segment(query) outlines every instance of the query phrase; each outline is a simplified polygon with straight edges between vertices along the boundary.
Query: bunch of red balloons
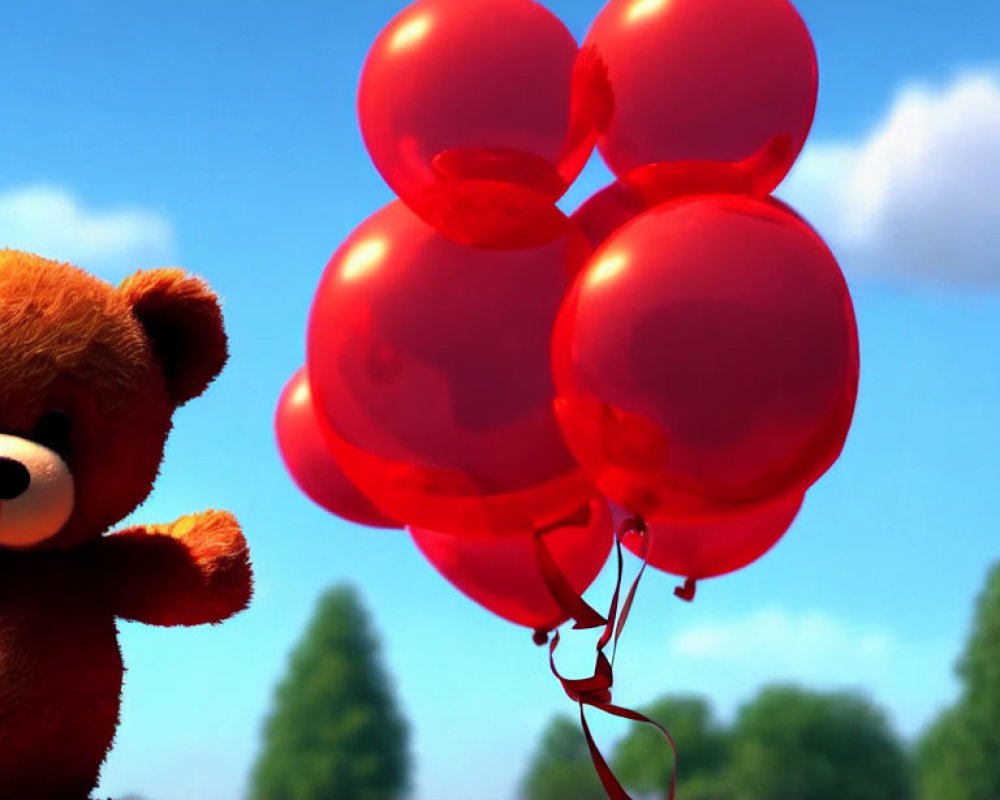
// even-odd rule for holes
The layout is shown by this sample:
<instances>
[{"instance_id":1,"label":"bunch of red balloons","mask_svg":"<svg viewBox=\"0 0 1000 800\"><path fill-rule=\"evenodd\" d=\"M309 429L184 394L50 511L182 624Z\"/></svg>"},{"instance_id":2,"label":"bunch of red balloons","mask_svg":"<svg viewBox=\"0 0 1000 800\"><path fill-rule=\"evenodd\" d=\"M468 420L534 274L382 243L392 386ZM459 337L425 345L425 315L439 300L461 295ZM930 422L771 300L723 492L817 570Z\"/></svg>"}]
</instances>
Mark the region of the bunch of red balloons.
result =
<instances>
[{"instance_id":1,"label":"bunch of red balloons","mask_svg":"<svg viewBox=\"0 0 1000 800\"><path fill-rule=\"evenodd\" d=\"M789 207L770 197L803 146L816 107L817 67L810 34L789 0L610 0L580 46L559 19L533 0L416 0L377 36L362 70L357 104L362 134L375 166L399 198L369 217L339 246L322 275L308 320L306 365L287 385L277 408L277 437L288 470L306 495L337 516L375 527L407 527L423 555L465 594L513 622L546 631L568 618L536 563L539 536L574 591L582 592L598 574L613 545L613 518L641 518L649 531L648 563L694 581L738 569L764 554L790 527L807 490L837 459L851 423L858 381L858 344L850 296L836 261L816 232ZM567 218L556 205L596 147L617 179Z\"/></svg>"}]
</instances>

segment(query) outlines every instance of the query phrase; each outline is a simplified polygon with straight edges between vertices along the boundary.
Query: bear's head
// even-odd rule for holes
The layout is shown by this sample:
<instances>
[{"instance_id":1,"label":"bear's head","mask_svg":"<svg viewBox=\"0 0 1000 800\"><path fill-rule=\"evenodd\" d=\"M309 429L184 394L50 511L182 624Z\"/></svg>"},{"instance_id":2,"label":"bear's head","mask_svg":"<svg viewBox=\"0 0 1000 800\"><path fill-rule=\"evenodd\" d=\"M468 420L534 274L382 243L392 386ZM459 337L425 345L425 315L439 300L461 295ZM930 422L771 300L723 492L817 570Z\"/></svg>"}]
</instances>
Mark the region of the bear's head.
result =
<instances>
[{"instance_id":1,"label":"bear's head","mask_svg":"<svg viewBox=\"0 0 1000 800\"><path fill-rule=\"evenodd\" d=\"M202 392L221 370L228 355L219 302L203 282L179 269L158 269L134 273L116 287L70 265L11 250L0 250L0 548L67 548L100 535L136 508L149 494L158 471L174 409Z\"/></svg>"}]
</instances>

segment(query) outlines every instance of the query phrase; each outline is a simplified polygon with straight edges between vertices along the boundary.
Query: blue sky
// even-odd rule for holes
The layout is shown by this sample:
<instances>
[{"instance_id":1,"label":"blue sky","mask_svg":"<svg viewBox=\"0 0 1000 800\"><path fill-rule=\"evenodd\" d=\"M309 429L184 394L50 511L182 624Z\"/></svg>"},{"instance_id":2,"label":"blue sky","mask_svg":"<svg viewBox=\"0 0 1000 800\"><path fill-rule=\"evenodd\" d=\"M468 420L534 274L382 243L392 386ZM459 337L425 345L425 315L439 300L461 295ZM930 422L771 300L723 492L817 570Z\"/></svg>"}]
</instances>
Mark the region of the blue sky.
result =
<instances>
[{"instance_id":1,"label":"blue sky","mask_svg":"<svg viewBox=\"0 0 1000 800\"><path fill-rule=\"evenodd\" d=\"M164 521L206 506L232 509L242 519L257 568L257 595L250 611L218 628L173 630L124 624L121 640L128 669L121 728L100 788L107 794L140 793L152 800L238 800L276 680L321 590L345 579L359 587L372 614L415 737L417 800L509 800L537 735L552 712L572 710L525 631L490 616L439 579L402 533L369 530L334 520L299 495L283 472L270 431L274 403L285 381L302 361L305 317L317 279L329 255L352 228L391 198L364 152L353 111L357 72L370 42L401 2L95 2L84 4L40 0L5 8L0 44L0 244L68 259L116 281L130 270L173 262L205 276L223 296L233 353L229 368L206 395L178 413L161 479L136 521ZM859 686L883 702L904 734L913 735L956 691L950 669L966 634L972 602L989 564L1000 557L1000 232L1000 7L995 0L963 0L961 13L931 0L799 0L820 59L820 100L813 132L797 168L780 191L826 235L849 276L862 338L862 380L856 421L842 458L812 491L793 529L771 555L740 573L705 584L690 607L672 598L673 579L651 573L641 589L619 658L619 701L638 703L672 690L704 692L725 716L767 680L791 678L819 686ZM554 0L548 4L580 39L601 4L597 0ZM594 160L565 202L569 209L608 178ZM591 638L574 633L566 650L567 670L584 669ZM603 605L611 587L605 573L589 595ZM625 728L599 722L597 732L608 743Z\"/></svg>"}]
</instances>

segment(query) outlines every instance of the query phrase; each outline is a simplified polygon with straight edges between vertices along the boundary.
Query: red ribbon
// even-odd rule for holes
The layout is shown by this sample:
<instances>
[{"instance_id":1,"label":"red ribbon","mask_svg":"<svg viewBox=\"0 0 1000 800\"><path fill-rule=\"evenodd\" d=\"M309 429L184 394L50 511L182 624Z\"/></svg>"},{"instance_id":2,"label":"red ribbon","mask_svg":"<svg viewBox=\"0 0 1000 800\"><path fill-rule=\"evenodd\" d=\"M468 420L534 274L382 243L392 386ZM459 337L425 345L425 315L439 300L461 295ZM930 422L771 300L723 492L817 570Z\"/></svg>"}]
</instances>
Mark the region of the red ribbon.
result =
<instances>
[{"instance_id":1,"label":"red ribbon","mask_svg":"<svg viewBox=\"0 0 1000 800\"><path fill-rule=\"evenodd\" d=\"M534 552L536 563L550 593L566 616L574 620L574 629L594 628L606 624L607 620L587 603L573 588L560 569L544 541L544 534L552 528L561 527L564 523L558 525L540 529L534 534Z\"/></svg>"},{"instance_id":2,"label":"red ribbon","mask_svg":"<svg viewBox=\"0 0 1000 800\"><path fill-rule=\"evenodd\" d=\"M536 560L548 588L564 613L575 621L574 629L605 627L597 644L594 674L584 678L564 678L555 665L554 654L561 636L557 630L549 643L549 657L550 669L570 699L579 704L582 727L596 772L610 800L632 800L610 768L593 738L585 715L585 706L591 706L611 715L653 725L664 735L671 747L674 759L668 800L674 800L675 794L677 753L673 739L663 726L639 712L612 704L613 665L618 643L632 606L638 586L646 567L651 533L640 518L625 520L616 536L617 571L616 584L607 617L602 617L574 591L562 574L543 541L544 530L535 535ZM642 565L632 583L619 613L618 608L623 570L622 538L630 533L642 536L640 554ZM610 661L603 650L613 640L612 656ZM540 641L537 631L535 641Z\"/></svg>"}]
</instances>

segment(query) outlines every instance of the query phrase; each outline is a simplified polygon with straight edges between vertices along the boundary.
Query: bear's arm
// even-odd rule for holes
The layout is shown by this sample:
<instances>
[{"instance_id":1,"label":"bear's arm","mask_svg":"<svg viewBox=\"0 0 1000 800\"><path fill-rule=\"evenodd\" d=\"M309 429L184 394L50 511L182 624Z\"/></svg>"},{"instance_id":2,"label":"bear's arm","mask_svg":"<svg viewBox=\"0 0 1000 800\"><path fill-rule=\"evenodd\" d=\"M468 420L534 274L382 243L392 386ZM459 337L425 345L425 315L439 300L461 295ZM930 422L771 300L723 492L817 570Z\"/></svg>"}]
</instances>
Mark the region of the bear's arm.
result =
<instances>
[{"instance_id":1,"label":"bear's arm","mask_svg":"<svg viewBox=\"0 0 1000 800\"><path fill-rule=\"evenodd\" d=\"M185 516L170 524L133 527L105 536L96 543L95 564L99 584L117 617L160 626L191 625L219 622L248 607L252 592L252 573L247 545L235 516L227 512L209 511Z\"/></svg>"}]
</instances>

